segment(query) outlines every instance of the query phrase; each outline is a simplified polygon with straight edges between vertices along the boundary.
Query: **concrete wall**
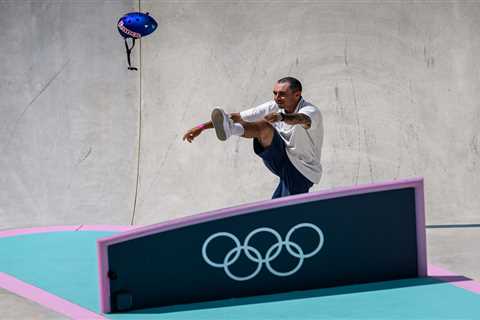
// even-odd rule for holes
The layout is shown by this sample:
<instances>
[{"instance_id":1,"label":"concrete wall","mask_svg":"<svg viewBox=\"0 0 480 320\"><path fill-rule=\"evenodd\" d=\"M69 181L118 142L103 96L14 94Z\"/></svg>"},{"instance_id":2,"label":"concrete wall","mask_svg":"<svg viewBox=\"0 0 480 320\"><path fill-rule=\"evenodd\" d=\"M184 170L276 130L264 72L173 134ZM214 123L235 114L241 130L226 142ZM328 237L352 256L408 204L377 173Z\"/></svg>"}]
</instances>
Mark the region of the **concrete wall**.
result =
<instances>
[{"instance_id":1,"label":"concrete wall","mask_svg":"<svg viewBox=\"0 0 480 320\"><path fill-rule=\"evenodd\" d=\"M250 141L234 137L226 142L217 141L213 131L204 133L191 145L180 140L186 130L208 119L213 106L219 105L231 112L251 107L270 99L274 81L286 75L296 76L303 82L305 98L321 108L325 130L322 159L325 174L314 190L419 176L425 177L428 223L479 223L480 154L479 109L480 4L473 2L305 2L133 1L0 1L0 54L3 58L0 64L0 150L0 229L27 226L66 224L148 224L203 211L269 198L277 182L253 153ZM120 15L140 8L158 19L159 29L134 49L134 65L141 65L139 72L127 71L123 41L114 26Z\"/></svg>"},{"instance_id":2,"label":"concrete wall","mask_svg":"<svg viewBox=\"0 0 480 320\"><path fill-rule=\"evenodd\" d=\"M139 75L126 70L123 43L115 28L115 21L125 12L138 9L136 1L109 1L104 3L92 1L4 1L0 3L0 54L3 58L0 64L0 111L0 183L0 229L27 226L86 223L128 224L133 206L136 184L138 144L139 94Z\"/></svg>"}]
</instances>

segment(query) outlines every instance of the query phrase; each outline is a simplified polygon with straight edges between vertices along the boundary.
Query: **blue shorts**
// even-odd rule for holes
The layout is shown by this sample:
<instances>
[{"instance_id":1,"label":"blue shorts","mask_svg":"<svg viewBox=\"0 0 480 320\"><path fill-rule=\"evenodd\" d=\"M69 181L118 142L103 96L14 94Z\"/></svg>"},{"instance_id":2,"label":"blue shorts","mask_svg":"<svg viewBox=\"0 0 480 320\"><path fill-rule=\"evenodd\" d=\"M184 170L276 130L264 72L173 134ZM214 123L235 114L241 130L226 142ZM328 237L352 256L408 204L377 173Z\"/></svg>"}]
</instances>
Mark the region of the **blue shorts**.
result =
<instances>
[{"instance_id":1,"label":"blue shorts","mask_svg":"<svg viewBox=\"0 0 480 320\"><path fill-rule=\"evenodd\" d=\"M313 185L313 183L300 173L291 162L286 152L284 140L280 136L278 132L274 129L274 134L272 142L270 146L265 149L256 138L253 141L254 152L261 158L268 169L274 174L280 178L279 184L273 194L272 199L296 194L307 193Z\"/></svg>"}]
</instances>

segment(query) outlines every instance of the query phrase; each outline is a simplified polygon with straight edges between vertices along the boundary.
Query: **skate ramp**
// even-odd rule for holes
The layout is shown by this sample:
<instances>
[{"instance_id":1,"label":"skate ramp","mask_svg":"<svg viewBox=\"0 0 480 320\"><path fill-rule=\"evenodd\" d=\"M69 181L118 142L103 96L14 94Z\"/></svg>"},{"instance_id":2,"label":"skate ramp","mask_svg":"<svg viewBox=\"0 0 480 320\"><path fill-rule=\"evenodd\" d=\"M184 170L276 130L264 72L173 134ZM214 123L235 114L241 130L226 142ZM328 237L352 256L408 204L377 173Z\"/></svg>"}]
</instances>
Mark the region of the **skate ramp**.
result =
<instances>
[{"instance_id":1,"label":"skate ramp","mask_svg":"<svg viewBox=\"0 0 480 320\"><path fill-rule=\"evenodd\" d=\"M419 277L427 276L424 218L423 182L421 178L403 181L355 187L288 197L225 209L137 229L107 238L98 241L101 312L127 312L133 310L256 296Z\"/></svg>"}]
</instances>

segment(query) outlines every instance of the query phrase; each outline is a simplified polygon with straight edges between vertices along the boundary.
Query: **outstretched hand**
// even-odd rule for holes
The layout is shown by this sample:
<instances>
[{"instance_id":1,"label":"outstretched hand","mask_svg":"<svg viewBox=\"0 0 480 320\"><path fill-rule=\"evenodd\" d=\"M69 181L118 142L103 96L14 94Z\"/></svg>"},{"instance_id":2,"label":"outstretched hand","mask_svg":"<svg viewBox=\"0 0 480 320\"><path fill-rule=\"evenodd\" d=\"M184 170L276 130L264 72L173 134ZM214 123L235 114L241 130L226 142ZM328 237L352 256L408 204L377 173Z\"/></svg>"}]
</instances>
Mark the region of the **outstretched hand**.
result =
<instances>
[{"instance_id":1,"label":"outstretched hand","mask_svg":"<svg viewBox=\"0 0 480 320\"><path fill-rule=\"evenodd\" d=\"M204 128L198 127L194 127L186 132L186 134L184 135L182 140L184 141L186 140L190 143L198 136L202 133L203 129Z\"/></svg>"}]
</instances>

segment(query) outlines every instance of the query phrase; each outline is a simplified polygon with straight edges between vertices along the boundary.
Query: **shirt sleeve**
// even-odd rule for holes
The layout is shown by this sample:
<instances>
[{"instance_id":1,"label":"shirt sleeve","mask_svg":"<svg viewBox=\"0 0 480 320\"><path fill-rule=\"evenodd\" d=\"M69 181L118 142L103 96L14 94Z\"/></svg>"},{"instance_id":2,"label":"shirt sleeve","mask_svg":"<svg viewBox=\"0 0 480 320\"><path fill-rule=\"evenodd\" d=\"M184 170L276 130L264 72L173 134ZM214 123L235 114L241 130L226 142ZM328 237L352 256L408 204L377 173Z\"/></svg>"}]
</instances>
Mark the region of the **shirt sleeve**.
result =
<instances>
[{"instance_id":1,"label":"shirt sleeve","mask_svg":"<svg viewBox=\"0 0 480 320\"><path fill-rule=\"evenodd\" d=\"M299 110L299 113L307 115L310 118L311 122L311 127L317 127L321 122L321 118L320 120L321 115L319 110L317 107L310 105L304 107Z\"/></svg>"},{"instance_id":2,"label":"shirt sleeve","mask_svg":"<svg viewBox=\"0 0 480 320\"><path fill-rule=\"evenodd\" d=\"M268 114L274 112L278 110L278 106L272 101L268 101L270 102L265 103L253 108L245 110L241 112L240 113L241 118L245 121L250 122L252 122L260 120Z\"/></svg>"}]
</instances>

